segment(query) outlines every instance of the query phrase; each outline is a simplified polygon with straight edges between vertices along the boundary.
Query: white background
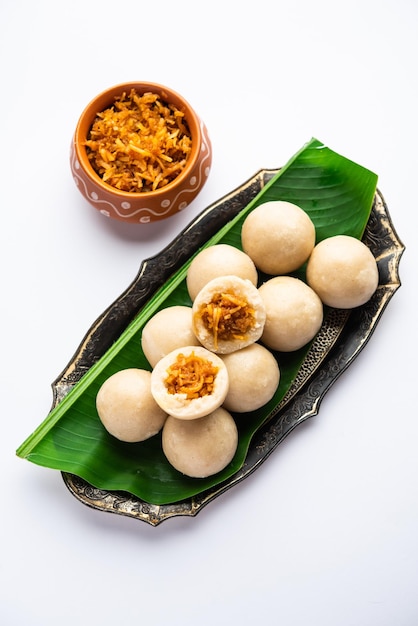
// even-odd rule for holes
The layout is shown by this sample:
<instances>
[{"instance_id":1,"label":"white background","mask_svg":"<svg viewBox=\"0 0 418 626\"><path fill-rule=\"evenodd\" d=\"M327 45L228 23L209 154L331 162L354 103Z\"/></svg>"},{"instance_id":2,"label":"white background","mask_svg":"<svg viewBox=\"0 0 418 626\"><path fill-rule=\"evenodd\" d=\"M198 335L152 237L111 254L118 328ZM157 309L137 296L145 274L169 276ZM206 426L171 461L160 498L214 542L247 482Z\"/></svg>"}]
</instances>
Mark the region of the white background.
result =
<instances>
[{"instance_id":1,"label":"white background","mask_svg":"<svg viewBox=\"0 0 418 626\"><path fill-rule=\"evenodd\" d=\"M189 0L57 1L2 0L0 7L1 98L0 105L1 215L1 471L0 622L6 626L62 626L129 623L220 625L347 626L415 626L418 622L418 418L416 406L417 327L416 323L417 241L417 110L418 6L415 0L326 0L198 2ZM403 285L393 298L366 349L326 395L318 415L294 431L254 475L210 504L195 518L174 518L154 528L143 522L94 511L77 502L65 488L60 474L17 458L14 451L47 415L52 401L50 385L66 365L92 322L133 281L142 260L159 252L199 212L263 168L279 168L314 135L336 151L376 172L398 234L407 248L399 268ZM87 204L74 185L69 168L69 144L80 112L97 93L119 82L139 79L159 82L183 93L206 123L213 142L214 157L211 175L202 193L184 213L159 224L134 227L108 221Z\"/></svg>"}]
</instances>

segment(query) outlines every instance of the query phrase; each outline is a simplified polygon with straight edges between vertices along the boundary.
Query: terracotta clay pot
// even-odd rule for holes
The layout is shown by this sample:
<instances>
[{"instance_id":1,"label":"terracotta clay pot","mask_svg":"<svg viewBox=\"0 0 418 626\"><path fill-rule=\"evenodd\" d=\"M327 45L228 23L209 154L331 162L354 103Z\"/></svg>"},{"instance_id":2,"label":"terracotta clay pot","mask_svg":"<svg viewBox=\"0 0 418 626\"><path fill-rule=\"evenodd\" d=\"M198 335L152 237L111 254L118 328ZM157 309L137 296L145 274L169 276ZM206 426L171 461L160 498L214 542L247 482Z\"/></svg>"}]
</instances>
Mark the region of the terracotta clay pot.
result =
<instances>
[{"instance_id":1,"label":"terracotta clay pot","mask_svg":"<svg viewBox=\"0 0 418 626\"><path fill-rule=\"evenodd\" d=\"M133 82L111 87L94 98L86 107L79 118L71 147L70 161L72 173L77 187L88 202L104 216L127 222L144 224L167 218L184 209L193 201L207 181L212 161L211 143L205 126L190 105L183 97L167 87L153 83ZM96 115L113 104L116 97L129 92L134 88L139 96L148 91L159 95L161 99L172 104L184 113L184 118L190 130L192 145L185 167L176 178L164 186L154 191L134 192L121 191L104 182L93 168L88 157L85 142Z\"/></svg>"}]
</instances>

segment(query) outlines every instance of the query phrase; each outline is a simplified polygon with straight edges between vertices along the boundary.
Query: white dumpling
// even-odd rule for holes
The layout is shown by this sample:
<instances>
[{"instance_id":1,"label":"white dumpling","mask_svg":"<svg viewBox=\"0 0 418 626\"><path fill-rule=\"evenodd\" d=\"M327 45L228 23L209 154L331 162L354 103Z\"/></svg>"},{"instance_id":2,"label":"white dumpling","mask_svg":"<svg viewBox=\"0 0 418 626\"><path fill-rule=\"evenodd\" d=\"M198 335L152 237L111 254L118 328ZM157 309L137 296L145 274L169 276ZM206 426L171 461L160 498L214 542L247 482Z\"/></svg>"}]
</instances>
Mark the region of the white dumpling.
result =
<instances>
[{"instance_id":1,"label":"white dumpling","mask_svg":"<svg viewBox=\"0 0 418 626\"><path fill-rule=\"evenodd\" d=\"M261 340L268 348L278 351L288 352L297 350L311 341L320 329L323 319L323 305L318 295L304 281L288 276L279 276L270 279L260 286L259 291L266 309L266 320Z\"/></svg>"},{"instance_id":2,"label":"white dumpling","mask_svg":"<svg viewBox=\"0 0 418 626\"><path fill-rule=\"evenodd\" d=\"M163 357L177 348L184 346L195 345L200 345L192 329L192 310L190 306L175 305L161 310L154 314L145 325L142 332L141 346L145 356L152 367Z\"/></svg>"},{"instance_id":3,"label":"white dumpling","mask_svg":"<svg viewBox=\"0 0 418 626\"><path fill-rule=\"evenodd\" d=\"M190 265L187 274L186 281L189 294L192 301L194 300L200 290L211 280L220 276L227 275L235 275L248 280L255 285L257 285L258 275L255 265L251 258L241 250L229 244L217 244L202 250L195 256Z\"/></svg>"},{"instance_id":4,"label":"white dumpling","mask_svg":"<svg viewBox=\"0 0 418 626\"><path fill-rule=\"evenodd\" d=\"M242 226L241 238L244 251L250 256L258 269L270 275L280 275L287 274L301 267L307 260L315 244L316 233L314 224L306 212L293 203L284 201L269 201L258 206L249 213Z\"/></svg>"},{"instance_id":5,"label":"white dumpling","mask_svg":"<svg viewBox=\"0 0 418 626\"><path fill-rule=\"evenodd\" d=\"M145 370L132 368L119 371L107 378L101 386L96 397L96 406L99 417L103 425L110 434L121 441L133 443L143 441L157 434L161 429L166 419L167 415L155 401L151 393L151 373Z\"/></svg>"},{"instance_id":6,"label":"white dumpling","mask_svg":"<svg viewBox=\"0 0 418 626\"><path fill-rule=\"evenodd\" d=\"M179 420L169 415L163 429L162 438L163 452L171 465L180 472L190 477L197 478L204 478L216 474L225 468L232 460L236 452L238 444L238 431L234 419L224 408L220 407L210 414L199 419L189 421Z\"/></svg>"},{"instance_id":7,"label":"white dumpling","mask_svg":"<svg viewBox=\"0 0 418 626\"><path fill-rule=\"evenodd\" d=\"M349 309L363 305L369 300L377 288L379 279L377 263L371 251L361 240L345 235L338 235L324 240L315 246L307 266L307 282L315 291L324 303L332 307L344 309Z\"/></svg>"},{"instance_id":8,"label":"white dumpling","mask_svg":"<svg viewBox=\"0 0 418 626\"><path fill-rule=\"evenodd\" d=\"M272 398L278 387L280 379L280 371L278 363L272 353L266 348L257 342L247 347L229 354L220 356L227 367L229 380L229 389L223 405L227 410L234 412L247 412L255 410L263 406Z\"/></svg>"}]
</instances>

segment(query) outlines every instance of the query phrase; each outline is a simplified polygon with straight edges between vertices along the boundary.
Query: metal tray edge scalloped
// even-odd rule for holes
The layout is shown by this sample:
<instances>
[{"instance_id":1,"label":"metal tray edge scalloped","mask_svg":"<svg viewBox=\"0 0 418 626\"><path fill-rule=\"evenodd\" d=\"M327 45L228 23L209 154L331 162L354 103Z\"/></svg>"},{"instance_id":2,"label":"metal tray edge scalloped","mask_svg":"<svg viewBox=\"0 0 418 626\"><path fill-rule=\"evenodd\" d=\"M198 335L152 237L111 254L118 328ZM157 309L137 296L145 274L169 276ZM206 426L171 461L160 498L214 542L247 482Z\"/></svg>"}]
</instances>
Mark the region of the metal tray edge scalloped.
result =
<instances>
[{"instance_id":1,"label":"metal tray edge scalloped","mask_svg":"<svg viewBox=\"0 0 418 626\"><path fill-rule=\"evenodd\" d=\"M364 238L365 243L370 247L378 263L380 280L378 289L370 301L347 316L329 354L303 382L297 393L284 400L271 417L253 438L245 463L237 473L222 484L185 501L164 505L152 505L126 493L105 491L95 488L79 477L63 472L63 480L72 495L89 508L130 517L155 526L172 517L197 515L207 504L244 479L258 468L297 425L317 414L321 401L331 386L349 366L367 343L391 298L400 286L399 263L405 248L395 230L383 195L377 190ZM260 171L238 188L207 208L158 255L143 262L134 281L103 313L90 328L70 362L52 385L55 405L107 349L152 295L156 289L164 283L174 271L182 266L193 253L246 205L279 170L265 170Z\"/></svg>"}]
</instances>

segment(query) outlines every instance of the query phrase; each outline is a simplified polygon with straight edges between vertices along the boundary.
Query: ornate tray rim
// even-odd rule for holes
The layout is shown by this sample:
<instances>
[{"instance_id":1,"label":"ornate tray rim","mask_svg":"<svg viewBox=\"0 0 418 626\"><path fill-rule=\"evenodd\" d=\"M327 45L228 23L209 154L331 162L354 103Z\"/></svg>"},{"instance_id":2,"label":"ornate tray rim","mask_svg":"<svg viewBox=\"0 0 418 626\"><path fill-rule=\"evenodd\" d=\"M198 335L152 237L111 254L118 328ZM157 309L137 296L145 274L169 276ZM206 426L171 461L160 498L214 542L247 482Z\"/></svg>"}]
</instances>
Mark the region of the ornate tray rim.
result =
<instances>
[{"instance_id":1,"label":"ornate tray rim","mask_svg":"<svg viewBox=\"0 0 418 626\"><path fill-rule=\"evenodd\" d=\"M320 404L326 393L343 372L348 368L368 342L390 300L401 285L399 274L399 263L405 248L395 230L385 200L377 189L364 240L374 253L379 269L379 287L370 301L352 312L333 348L299 392L258 431L253 439L244 465L235 475L216 487L184 501L165 505L150 504L123 492L110 492L95 488L79 477L62 471L63 482L73 496L88 507L101 511L131 517L155 526L170 518L180 516L196 516L207 504L254 472L299 424L318 413ZM179 268L213 235L255 197L279 169L262 169L240 186L205 209L165 248L157 255L143 261L135 278L125 291L102 313L89 329L69 363L52 384L54 407L92 365L104 353L153 294Z\"/></svg>"}]
</instances>

